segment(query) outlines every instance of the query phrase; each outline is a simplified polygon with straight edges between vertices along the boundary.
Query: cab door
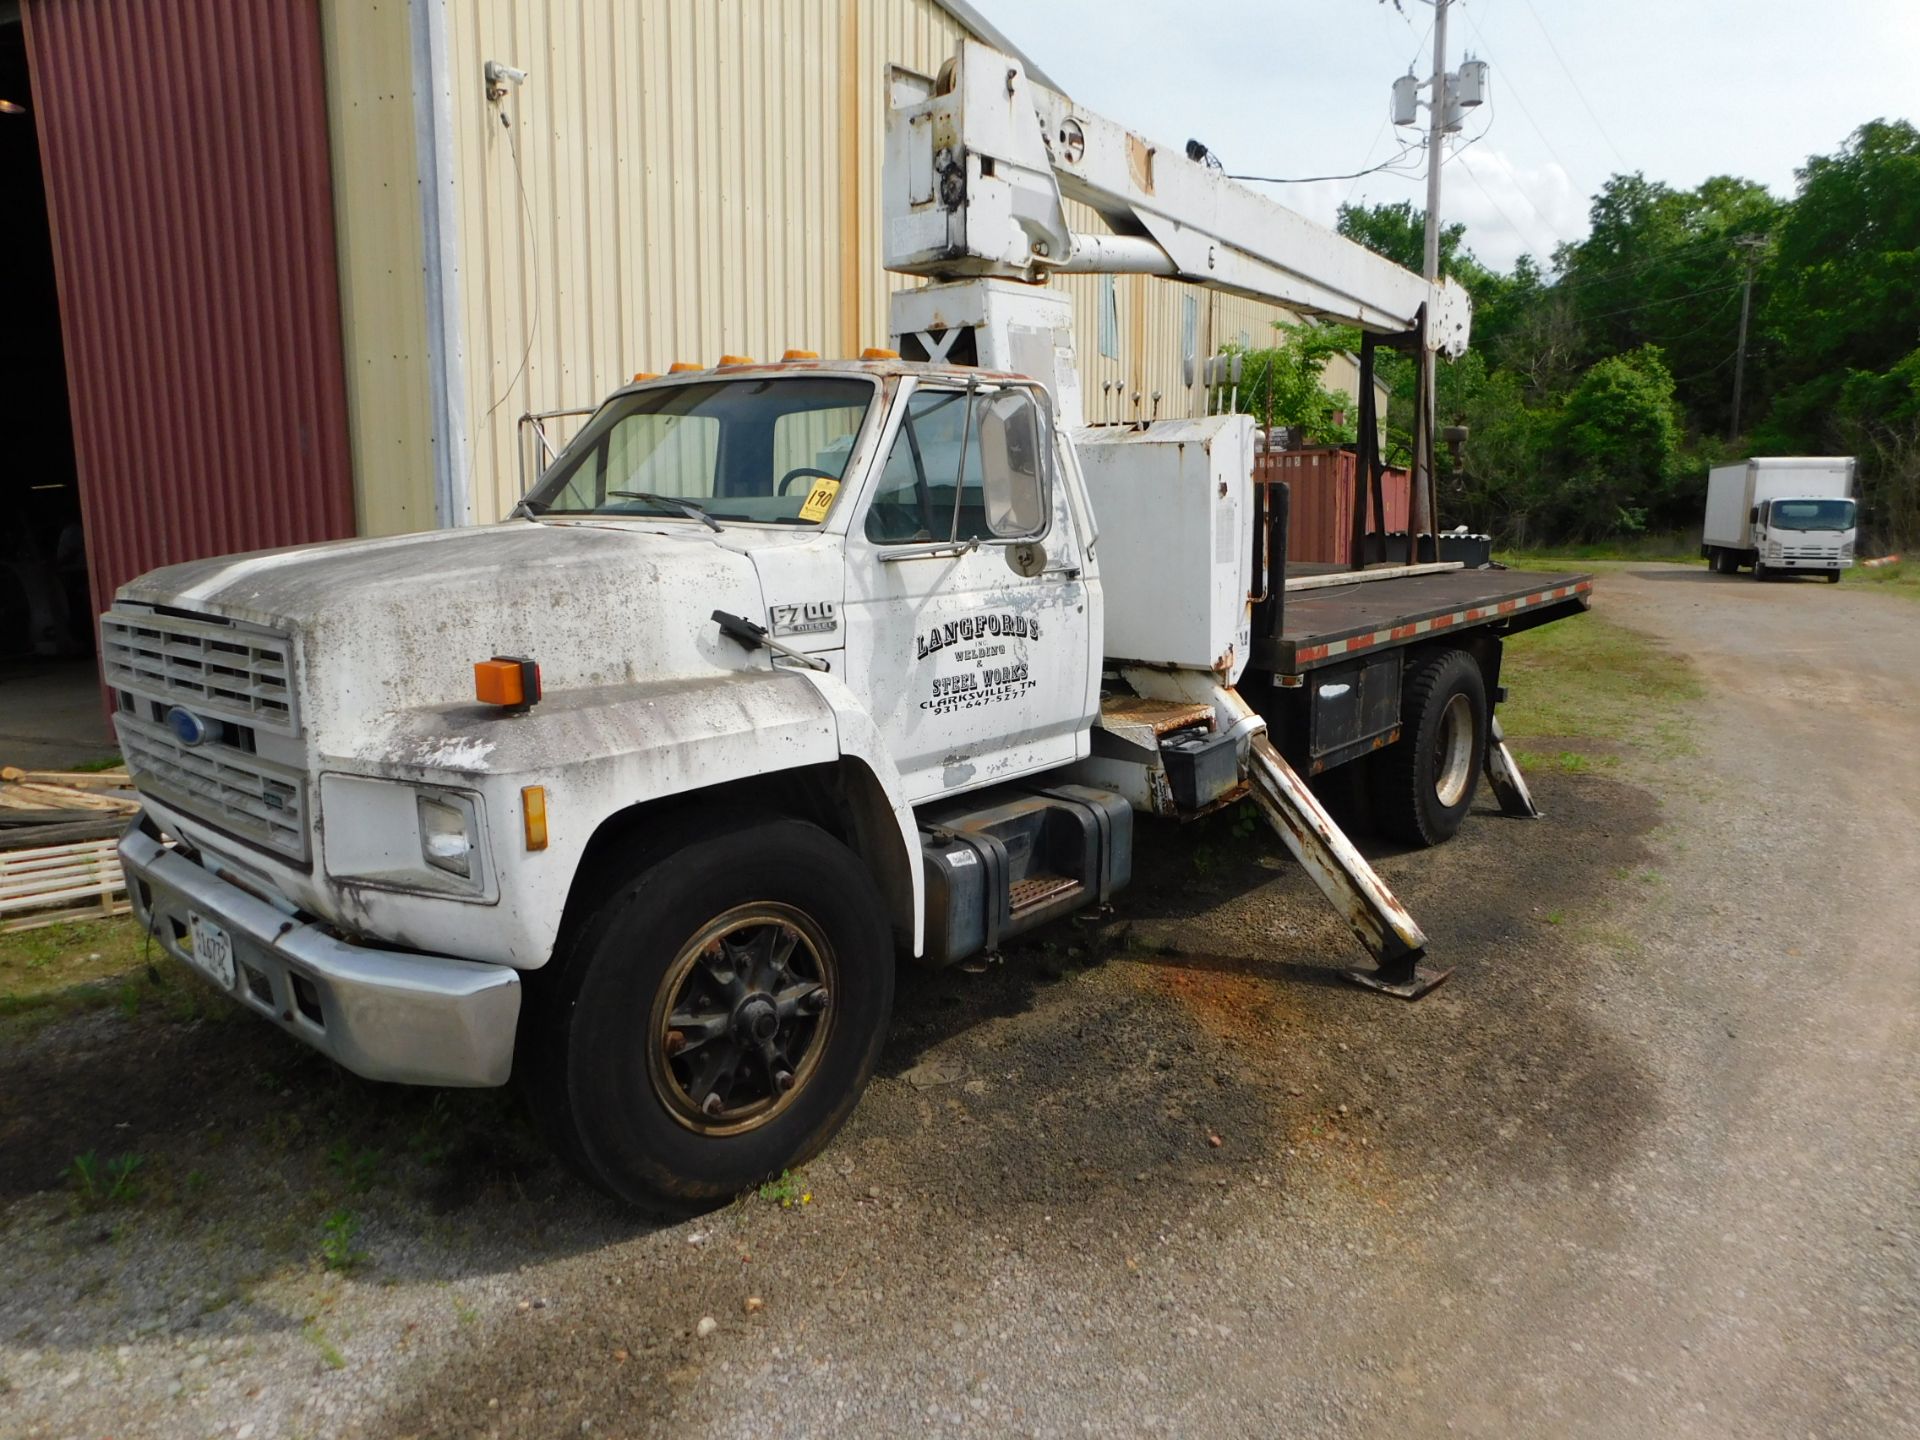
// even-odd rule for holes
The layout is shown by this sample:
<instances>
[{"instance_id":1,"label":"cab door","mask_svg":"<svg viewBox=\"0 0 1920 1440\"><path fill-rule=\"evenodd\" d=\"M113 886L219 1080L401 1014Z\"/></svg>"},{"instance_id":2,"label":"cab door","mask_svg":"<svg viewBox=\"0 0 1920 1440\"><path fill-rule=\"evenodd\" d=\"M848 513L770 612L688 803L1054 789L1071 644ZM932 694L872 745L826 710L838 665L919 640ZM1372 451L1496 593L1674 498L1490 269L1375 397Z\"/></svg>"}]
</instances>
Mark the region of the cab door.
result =
<instances>
[{"instance_id":1,"label":"cab door","mask_svg":"<svg viewBox=\"0 0 1920 1440\"><path fill-rule=\"evenodd\" d=\"M1035 385L938 382L903 384L889 420L889 435L847 537L846 679L864 701L914 802L1042 771L1083 756L1097 694L1084 557L1067 506L1049 405Z\"/></svg>"}]
</instances>

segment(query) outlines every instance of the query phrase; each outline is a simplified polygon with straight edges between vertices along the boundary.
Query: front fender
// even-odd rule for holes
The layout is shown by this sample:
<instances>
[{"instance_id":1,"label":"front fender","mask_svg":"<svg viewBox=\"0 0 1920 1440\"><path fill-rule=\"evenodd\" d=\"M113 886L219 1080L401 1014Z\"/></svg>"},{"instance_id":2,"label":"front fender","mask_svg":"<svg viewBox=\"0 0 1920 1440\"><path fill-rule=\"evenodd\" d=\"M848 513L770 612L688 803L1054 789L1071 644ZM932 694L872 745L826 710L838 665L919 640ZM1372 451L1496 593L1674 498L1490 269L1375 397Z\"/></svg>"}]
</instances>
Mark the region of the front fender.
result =
<instances>
[{"instance_id":1,"label":"front fender","mask_svg":"<svg viewBox=\"0 0 1920 1440\"><path fill-rule=\"evenodd\" d=\"M346 923L397 943L527 968L539 967L550 956L573 877L590 840L606 820L633 805L682 795L727 782L855 757L872 772L891 810L911 884L917 953L922 900L917 834L896 773L869 721L845 685L805 671L756 667L701 677L553 692L524 716L467 704L408 711L365 737L354 755L322 767L409 781L466 787L481 794L500 896L497 905L472 905L330 881ZM535 784L546 789L547 845L540 851L526 848L523 789ZM326 816L321 814L319 847L324 861Z\"/></svg>"}]
</instances>

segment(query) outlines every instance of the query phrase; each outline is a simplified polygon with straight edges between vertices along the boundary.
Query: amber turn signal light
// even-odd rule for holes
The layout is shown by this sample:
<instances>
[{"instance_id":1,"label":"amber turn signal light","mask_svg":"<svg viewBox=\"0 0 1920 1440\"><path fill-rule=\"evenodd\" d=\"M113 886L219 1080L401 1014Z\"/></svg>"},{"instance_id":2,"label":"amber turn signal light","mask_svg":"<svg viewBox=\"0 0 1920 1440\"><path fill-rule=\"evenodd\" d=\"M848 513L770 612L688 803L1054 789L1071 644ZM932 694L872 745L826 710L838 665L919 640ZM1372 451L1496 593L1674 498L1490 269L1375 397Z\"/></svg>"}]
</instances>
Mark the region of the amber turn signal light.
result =
<instances>
[{"instance_id":1,"label":"amber turn signal light","mask_svg":"<svg viewBox=\"0 0 1920 1440\"><path fill-rule=\"evenodd\" d=\"M795 348L789 348L783 353L782 360L786 362L808 360L816 360L820 358L818 352L811 350Z\"/></svg>"},{"instance_id":2,"label":"amber turn signal light","mask_svg":"<svg viewBox=\"0 0 1920 1440\"><path fill-rule=\"evenodd\" d=\"M681 373L697 371L704 368L694 363L681 361L675 361L670 366L669 373Z\"/></svg>"},{"instance_id":3,"label":"amber turn signal light","mask_svg":"<svg viewBox=\"0 0 1920 1440\"><path fill-rule=\"evenodd\" d=\"M659 372L638 371L633 374L631 383L637 383L651 380L659 377Z\"/></svg>"},{"instance_id":4,"label":"amber turn signal light","mask_svg":"<svg viewBox=\"0 0 1920 1440\"><path fill-rule=\"evenodd\" d=\"M729 354L723 354L718 362L718 366L742 366L756 363L752 357L743 355Z\"/></svg>"},{"instance_id":5,"label":"amber turn signal light","mask_svg":"<svg viewBox=\"0 0 1920 1440\"><path fill-rule=\"evenodd\" d=\"M528 851L540 851L548 848L546 794L543 786L528 786L521 789L525 846Z\"/></svg>"},{"instance_id":6,"label":"amber turn signal light","mask_svg":"<svg viewBox=\"0 0 1920 1440\"><path fill-rule=\"evenodd\" d=\"M480 702L523 712L541 699L542 691L539 665L531 659L496 656L474 665L476 696Z\"/></svg>"},{"instance_id":7,"label":"amber turn signal light","mask_svg":"<svg viewBox=\"0 0 1920 1440\"><path fill-rule=\"evenodd\" d=\"M891 360L899 358L899 353L895 350L883 347L870 347L863 348L860 358L864 361Z\"/></svg>"}]
</instances>

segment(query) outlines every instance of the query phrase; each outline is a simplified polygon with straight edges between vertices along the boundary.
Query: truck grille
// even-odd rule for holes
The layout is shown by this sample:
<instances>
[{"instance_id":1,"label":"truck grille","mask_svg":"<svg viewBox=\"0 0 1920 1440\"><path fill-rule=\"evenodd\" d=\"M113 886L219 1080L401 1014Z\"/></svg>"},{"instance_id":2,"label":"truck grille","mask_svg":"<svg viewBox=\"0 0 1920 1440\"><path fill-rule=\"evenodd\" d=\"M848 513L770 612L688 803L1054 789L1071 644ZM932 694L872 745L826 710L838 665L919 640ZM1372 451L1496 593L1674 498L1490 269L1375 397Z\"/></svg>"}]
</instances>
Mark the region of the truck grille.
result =
<instances>
[{"instance_id":1,"label":"truck grille","mask_svg":"<svg viewBox=\"0 0 1920 1440\"><path fill-rule=\"evenodd\" d=\"M202 618L118 606L101 618L103 675L110 686L185 707L204 716L232 720L290 737L299 733L292 678L292 639L284 634L213 617Z\"/></svg>"},{"instance_id":2,"label":"truck grille","mask_svg":"<svg viewBox=\"0 0 1920 1440\"><path fill-rule=\"evenodd\" d=\"M225 744L186 746L167 728L122 711L115 718L120 743L136 786L221 829L302 862L307 859L306 788L301 773Z\"/></svg>"}]
</instances>

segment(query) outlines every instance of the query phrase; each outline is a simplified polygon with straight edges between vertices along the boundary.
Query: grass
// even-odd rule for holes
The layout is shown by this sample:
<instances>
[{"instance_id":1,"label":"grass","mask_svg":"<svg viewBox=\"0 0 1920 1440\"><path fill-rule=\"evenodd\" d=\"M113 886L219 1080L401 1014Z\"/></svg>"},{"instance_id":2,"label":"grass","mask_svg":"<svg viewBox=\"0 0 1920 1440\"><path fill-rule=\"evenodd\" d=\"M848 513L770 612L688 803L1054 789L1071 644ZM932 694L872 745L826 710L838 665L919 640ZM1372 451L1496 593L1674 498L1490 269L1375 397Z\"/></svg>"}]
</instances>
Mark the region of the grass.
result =
<instances>
[{"instance_id":1,"label":"grass","mask_svg":"<svg viewBox=\"0 0 1920 1440\"><path fill-rule=\"evenodd\" d=\"M70 773L99 773L120 768L124 762L119 753L94 759L80 762L64 767Z\"/></svg>"},{"instance_id":2,"label":"grass","mask_svg":"<svg viewBox=\"0 0 1920 1440\"><path fill-rule=\"evenodd\" d=\"M51 1008L59 1013L130 1003L123 992L128 976L142 967L145 936L131 916L111 919L71 922L0 935L0 1017Z\"/></svg>"},{"instance_id":3,"label":"grass","mask_svg":"<svg viewBox=\"0 0 1920 1440\"><path fill-rule=\"evenodd\" d=\"M1499 710L1508 737L1523 740L1569 737L1625 745L1666 756L1690 753L1683 708L1703 692L1689 665L1681 657L1592 613L1522 633L1507 640L1501 678L1511 695ZM1574 772L1587 769L1593 759L1555 746L1559 767Z\"/></svg>"},{"instance_id":4,"label":"grass","mask_svg":"<svg viewBox=\"0 0 1920 1440\"><path fill-rule=\"evenodd\" d=\"M1685 532L1617 538L1595 543L1517 549L1495 553L1496 560L1513 568L1536 568L1598 562L1660 562L1705 565L1697 540Z\"/></svg>"},{"instance_id":5,"label":"grass","mask_svg":"<svg viewBox=\"0 0 1920 1440\"><path fill-rule=\"evenodd\" d=\"M140 1187L136 1175L144 1161L138 1154L123 1154L103 1161L92 1151L76 1157L70 1164L68 1174L78 1208L88 1212L135 1204L140 1197Z\"/></svg>"},{"instance_id":6,"label":"grass","mask_svg":"<svg viewBox=\"0 0 1920 1440\"><path fill-rule=\"evenodd\" d=\"M1909 564L1903 560L1888 565L1869 568L1857 564L1843 574L1842 584L1876 588L1886 593L1902 595L1908 598L1920 600L1920 562Z\"/></svg>"},{"instance_id":7,"label":"grass","mask_svg":"<svg viewBox=\"0 0 1920 1440\"><path fill-rule=\"evenodd\" d=\"M323 1221L320 1257L325 1269L337 1272L349 1272L365 1262L369 1255L356 1244L361 1227L360 1219L350 1210L342 1209L333 1212Z\"/></svg>"}]
</instances>

